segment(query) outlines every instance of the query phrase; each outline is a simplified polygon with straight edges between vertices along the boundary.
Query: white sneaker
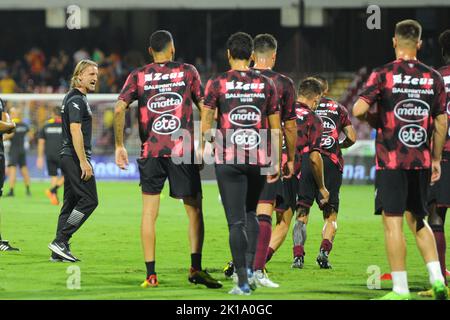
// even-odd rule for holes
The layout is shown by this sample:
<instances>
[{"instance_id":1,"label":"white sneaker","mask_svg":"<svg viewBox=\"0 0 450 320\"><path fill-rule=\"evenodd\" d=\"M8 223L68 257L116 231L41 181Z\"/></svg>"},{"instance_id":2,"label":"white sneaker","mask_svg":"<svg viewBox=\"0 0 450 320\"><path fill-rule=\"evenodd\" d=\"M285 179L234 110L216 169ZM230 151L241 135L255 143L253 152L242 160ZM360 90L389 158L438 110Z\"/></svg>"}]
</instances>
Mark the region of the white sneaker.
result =
<instances>
[{"instance_id":1,"label":"white sneaker","mask_svg":"<svg viewBox=\"0 0 450 320\"><path fill-rule=\"evenodd\" d=\"M238 277L236 272L234 272L231 277L232 280L234 284L238 284Z\"/></svg>"},{"instance_id":2,"label":"white sneaker","mask_svg":"<svg viewBox=\"0 0 450 320\"><path fill-rule=\"evenodd\" d=\"M259 286L257 281L256 279L255 272L248 274L248 283L252 291L256 290Z\"/></svg>"},{"instance_id":3,"label":"white sneaker","mask_svg":"<svg viewBox=\"0 0 450 320\"><path fill-rule=\"evenodd\" d=\"M251 291L249 287L245 288L248 290L244 290L240 288L240 287L236 285L236 286L231 289L228 293L234 295L243 295L247 296L251 294Z\"/></svg>"},{"instance_id":4,"label":"white sneaker","mask_svg":"<svg viewBox=\"0 0 450 320\"><path fill-rule=\"evenodd\" d=\"M261 287L276 288L280 287L279 286L279 284L275 283L268 278L267 274L263 273L262 270L256 270L254 273L254 278L256 282L257 285Z\"/></svg>"}]
</instances>

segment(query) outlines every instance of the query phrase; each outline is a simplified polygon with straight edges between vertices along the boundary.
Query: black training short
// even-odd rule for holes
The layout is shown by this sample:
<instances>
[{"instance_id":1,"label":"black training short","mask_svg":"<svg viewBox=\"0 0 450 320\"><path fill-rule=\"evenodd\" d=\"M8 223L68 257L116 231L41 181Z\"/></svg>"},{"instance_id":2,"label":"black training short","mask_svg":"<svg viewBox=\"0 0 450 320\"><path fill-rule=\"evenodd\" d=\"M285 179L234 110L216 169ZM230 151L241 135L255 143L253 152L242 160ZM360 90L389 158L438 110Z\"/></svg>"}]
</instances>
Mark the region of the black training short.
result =
<instances>
[{"instance_id":1,"label":"black training short","mask_svg":"<svg viewBox=\"0 0 450 320\"><path fill-rule=\"evenodd\" d=\"M450 160L446 160L441 162L441 178L433 185L429 187L428 196L428 204L434 204L438 207L450 208Z\"/></svg>"},{"instance_id":2,"label":"black training short","mask_svg":"<svg viewBox=\"0 0 450 320\"><path fill-rule=\"evenodd\" d=\"M275 182L271 183L265 182L264 185L263 189L259 198L259 199L258 203L262 203L275 204L278 191L281 185L281 180L279 179Z\"/></svg>"},{"instance_id":3,"label":"black training short","mask_svg":"<svg viewBox=\"0 0 450 320\"><path fill-rule=\"evenodd\" d=\"M375 195L375 214L382 214L383 212L388 216L399 216L403 215L405 211L410 211L415 217L424 217L428 214L427 205L427 196L428 188L430 183L431 173L429 169L417 170L376 170L375 186L376 188Z\"/></svg>"},{"instance_id":4,"label":"black training short","mask_svg":"<svg viewBox=\"0 0 450 320\"><path fill-rule=\"evenodd\" d=\"M58 174L58 168L60 171L61 167L61 157L58 153L58 155L47 155L46 158L47 167L48 175L51 177L57 176Z\"/></svg>"},{"instance_id":5,"label":"black training short","mask_svg":"<svg viewBox=\"0 0 450 320\"><path fill-rule=\"evenodd\" d=\"M296 211L297 203L297 194L299 182L298 178L295 175L288 179L283 179L279 186L277 194L275 209L278 212L286 212L290 207L294 213Z\"/></svg>"},{"instance_id":6,"label":"black training short","mask_svg":"<svg viewBox=\"0 0 450 320\"><path fill-rule=\"evenodd\" d=\"M315 200L319 204L322 197L316 184L312 170L312 167L309 158L309 154L304 154L302 158L302 165L298 191L298 206L305 208L310 208ZM328 190L330 195L328 205L328 207L332 208L334 212L338 213L339 209L339 195L342 182L342 173L337 165L332 162L330 158L326 156L322 156L323 160L325 186Z\"/></svg>"},{"instance_id":7,"label":"black training short","mask_svg":"<svg viewBox=\"0 0 450 320\"><path fill-rule=\"evenodd\" d=\"M22 152L14 152L9 154L8 161L8 167L14 167L18 166L21 167L25 167L26 165L26 155L25 151L20 151Z\"/></svg>"},{"instance_id":8,"label":"black training short","mask_svg":"<svg viewBox=\"0 0 450 320\"><path fill-rule=\"evenodd\" d=\"M0 155L0 196L2 196L4 182L5 180L5 159L4 155Z\"/></svg>"},{"instance_id":9,"label":"black training short","mask_svg":"<svg viewBox=\"0 0 450 320\"><path fill-rule=\"evenodd\" d=\"M199 170L199 166L195 164L175 164L170 157L160 157L156 158L150 157L137 159L140 175L140 185L143 194L153 195L160 194L164 186L165 181L168 177L170 188L170 196L174 198L181 199L187 197L196 197L202 192L200 175Z\"/></svg>"}]
</instances>

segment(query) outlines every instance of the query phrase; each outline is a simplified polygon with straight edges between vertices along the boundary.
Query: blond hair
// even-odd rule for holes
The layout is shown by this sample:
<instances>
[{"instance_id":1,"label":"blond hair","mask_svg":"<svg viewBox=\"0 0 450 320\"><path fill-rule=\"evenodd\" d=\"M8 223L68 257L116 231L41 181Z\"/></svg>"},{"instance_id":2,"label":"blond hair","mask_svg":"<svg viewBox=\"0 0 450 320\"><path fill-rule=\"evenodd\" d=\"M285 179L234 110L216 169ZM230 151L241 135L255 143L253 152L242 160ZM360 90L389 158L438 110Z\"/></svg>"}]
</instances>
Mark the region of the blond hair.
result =
<instances>
[{"instance_id":1,"label":"blond hair","mask_svg":"<svg viewBox=\"0 0 450 320\"><path fill-rule=\"evenodd\" d=\"M98 64L92 60L84 59L80 61L79 61L76 66L73 73L71 80L71 85L70 83L71 88L75 88L79 86L80 85L80 81L78 78L78 77L87 67L91 66L98 67Z\"/></svg>"}]
</instances>

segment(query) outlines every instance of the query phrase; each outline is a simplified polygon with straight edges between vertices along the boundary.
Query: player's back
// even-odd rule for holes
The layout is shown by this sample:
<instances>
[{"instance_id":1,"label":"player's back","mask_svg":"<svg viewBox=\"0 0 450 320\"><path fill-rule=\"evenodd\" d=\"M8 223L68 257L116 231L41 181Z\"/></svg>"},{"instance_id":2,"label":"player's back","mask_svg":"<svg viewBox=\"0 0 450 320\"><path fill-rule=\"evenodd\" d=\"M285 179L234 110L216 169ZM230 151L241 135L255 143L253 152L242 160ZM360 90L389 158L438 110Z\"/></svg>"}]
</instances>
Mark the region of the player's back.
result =
<instances>
[{"instance_id":1,"label":"player's back","mask_svg":"<svg viewBox=\"0 0 450 320\"><path fill-rule=\"evenodd\" d=\"M380 127L377 131L376 145L377 165L378 169L418 169L429 168L431 164L430 147L430 140L432 132L432 117L442 113L443 103L442 99L443 85L442 78L437 71L417 60L408 60L398 59L374 70L370 76L361 98L370 104L377 104L380 121Z\"/></svg>"},{"instance_id":2,"label":"player's back","mask_svg":"<svg viewBox=\"0 0 450 320\"><path fill-rule=\"evenodd\" d=\"M27 132L28 134L29 129L28 125L21 121L20 121L16 123L16 126L13 137L11 139L11 144L10 151L11 153L18 152L23 152L25 149L25 139Z\"/></svg>"},{"instance_id":3,"label":"player's back","mask_svg":"<svg viewBox=\"0 0 450 320\"><path fill-rule=\"evenodd\" d=\"M307 106L302 103L298 102L295 104L295 108L297 119L297 131L296 152L295 171L298 172L300 168L301 164L301 160L304 154L307 154L314 150L320 151L321 138L323 131L323 123L320 117Z\"/></svg>"},{"instance_id":4,"label":"player's back","mask_svg":"<svg viewBox=\"0 0 450 320\"><path fill-rule=\"evenodd\" d=\"M218 120L216 138L216 161L222 164L224 160L229 161L238 159L238 163L249 163L264 165L267 159L264 155L268 154L270 149L268 144L270 132L265 129L270 129L268 118L271 114L279 113L278 100L275 86L272 80L252 70L242 71L231 70L211 78L208 82L206 89L205 106L209 107L218 108Z\"/></svg>"},{"instance_id":5,"label":"player's back","mask_svg":"<svg viewBox=\"0 0 450 320\"><path fill-rule=\"evenodd\" d=\"M48 155L58 155L60 151L62 144L62 124L61 119L49 119L42 129L41 138L45 138L45 153Z\"/></svg>"},{"instance_id":6,"label":"player's back","mask_svg":"<svg viewBox=\"0 0 450 320\"><path fill-rule=\"evenodd\" d=\"M203 91L199 74L195 67L189 64L170 61L162 63L152 63L136 69L130 73L118 99L131 103L134 99L138 101L139 115L139 131L142 144L142 157L169 157L175 154L182 156L185 151L182 144L182 139L174 141L171 135L181 132L180 129L188 131L191 136L190 150L193 150L193 103L198 104L203 98Z\"/></svg>"}]
</instances>

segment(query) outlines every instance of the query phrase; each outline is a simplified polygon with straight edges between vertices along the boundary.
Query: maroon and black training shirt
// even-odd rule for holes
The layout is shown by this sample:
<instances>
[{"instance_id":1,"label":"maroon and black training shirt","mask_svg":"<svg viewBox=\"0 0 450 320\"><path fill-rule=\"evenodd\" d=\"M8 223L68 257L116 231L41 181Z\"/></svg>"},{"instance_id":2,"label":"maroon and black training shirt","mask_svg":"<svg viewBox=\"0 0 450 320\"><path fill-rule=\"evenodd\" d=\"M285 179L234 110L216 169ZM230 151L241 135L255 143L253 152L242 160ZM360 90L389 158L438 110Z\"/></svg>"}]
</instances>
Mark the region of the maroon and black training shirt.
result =
<instances>
[{"instance_id":1,"label":"maroon and black training shirt","mask_svg":"<svg viewBox=\"0 0 450 320\"><path fill-rule=\"evenodd\" d=\"M408 60L398 59L372 71L360 97L370 105L378 115L380 119L380 126L377 130L376 141L376 158L377 170L386 169L400 169L409 170L428 169L431 165L431 152L430 143L432 132L432 122L435 117L446 112L445 107L446 98L442 76L435 70L417 60Z\"/></svg>"},{"instance_id":2,"label":"maroon and black training shirt","mask_svg":"<svg viewBox=\"0 0 450 320\"><path fill-rule=\"evenodd\" d=\"M218 120L215 141L215 156L217 164L253 164L261 166L270 165L270 136L268 116L279 113L278 97L275 85L272 80L252 70L243 71L231 70L214 77L209 80L206 86L204 104L206 108L218 109Z\"/></svg>"},{"instance_id":3,"label":"maroon and black training shirt","mask_svg":"<svg viewBox=\"0 0 450 320\"><path fill-rule=\"evenodd\" d=\"M203 100L203 91L199 74L195 67L189 64L169 61L164 63L153 63L137 69L130 73L118 98L128 103L138 100L138 114L140 138L142 143L141 152L141 158L154 157L183 157L187 151L193 156L194 144L194 125L192 104L197 104Z\"/></svg>"}]
</instances>

